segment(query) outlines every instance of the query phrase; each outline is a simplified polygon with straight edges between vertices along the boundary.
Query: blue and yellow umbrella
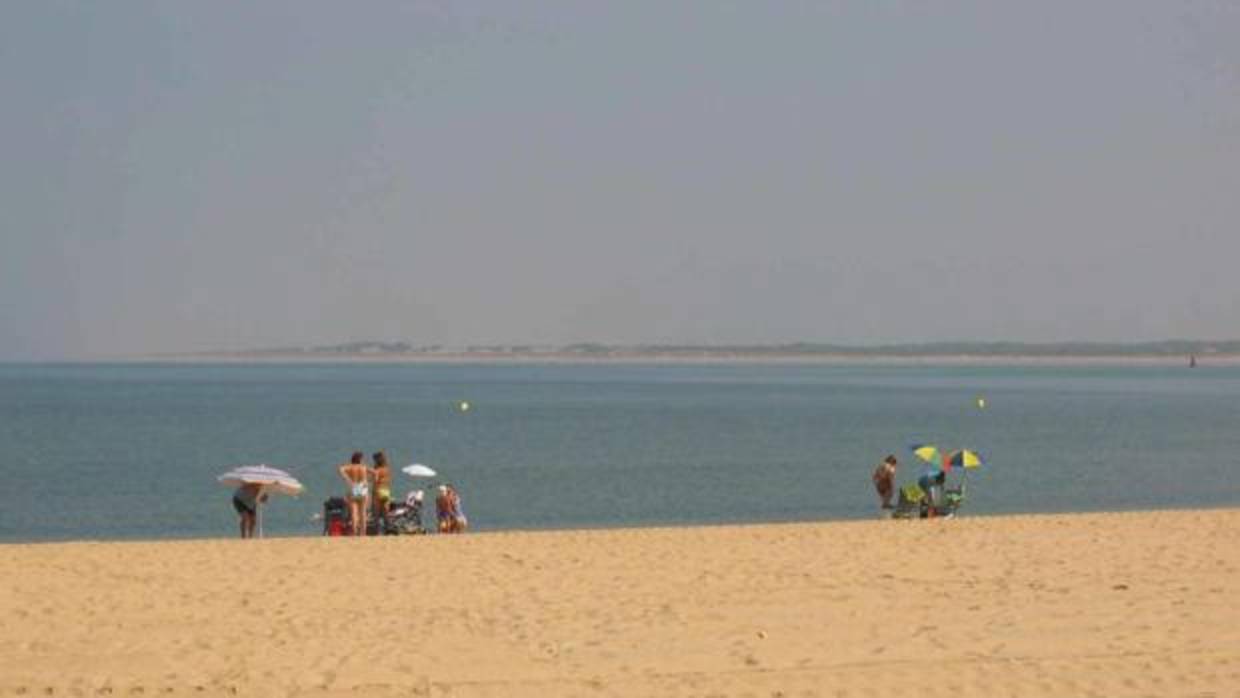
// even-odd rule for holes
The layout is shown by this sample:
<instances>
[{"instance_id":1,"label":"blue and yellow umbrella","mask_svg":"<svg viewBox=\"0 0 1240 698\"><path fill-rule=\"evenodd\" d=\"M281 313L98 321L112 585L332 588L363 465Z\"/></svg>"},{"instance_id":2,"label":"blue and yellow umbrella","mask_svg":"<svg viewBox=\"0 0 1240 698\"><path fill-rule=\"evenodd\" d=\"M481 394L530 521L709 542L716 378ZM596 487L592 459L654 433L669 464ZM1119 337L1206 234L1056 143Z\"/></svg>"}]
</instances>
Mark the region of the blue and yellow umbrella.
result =
<instances>
[{"instance_id":1,"label":"blue and yellow umbrella","mask_svg":"<svg viewBox=\"0 0 1240 698\"><path fill-rule=\"evenodd\" d=\"M943 463L945 469L960 468L967 470L978 468L984 465L984 460L980 453L967 449L959 449L948 454Z\"/></svg>"}]
</instances>

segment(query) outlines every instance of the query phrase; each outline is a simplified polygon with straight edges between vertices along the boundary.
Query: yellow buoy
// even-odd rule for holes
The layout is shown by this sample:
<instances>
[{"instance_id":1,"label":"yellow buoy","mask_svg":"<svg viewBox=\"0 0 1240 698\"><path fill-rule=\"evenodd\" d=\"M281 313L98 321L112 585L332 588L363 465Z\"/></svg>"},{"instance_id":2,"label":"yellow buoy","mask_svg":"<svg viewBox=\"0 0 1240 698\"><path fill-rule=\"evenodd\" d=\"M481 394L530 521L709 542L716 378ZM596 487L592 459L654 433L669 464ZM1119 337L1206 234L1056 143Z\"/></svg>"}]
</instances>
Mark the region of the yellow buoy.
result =
<instances>
[{"instance_id":1,"label":"yellow buoy","mask_svg":"<svg viewBox=\"0 0 1240 698\"><path fill-rule=\"evenodd\" d=\"M467 401L461 401L459 404L460 411L465 412L470 409L470 403Z\"/></svg>"},{"instance_id":2,"label":"yellow buoy","mask_svg":"<svg viewBox=\"0 0 1240 698\"><path fill-rule=\"evenodd\" d=\"M985 409L986 405L986 400L981 397L977 397L977 405L979 409Z\"/></svg>"}]
</instances>

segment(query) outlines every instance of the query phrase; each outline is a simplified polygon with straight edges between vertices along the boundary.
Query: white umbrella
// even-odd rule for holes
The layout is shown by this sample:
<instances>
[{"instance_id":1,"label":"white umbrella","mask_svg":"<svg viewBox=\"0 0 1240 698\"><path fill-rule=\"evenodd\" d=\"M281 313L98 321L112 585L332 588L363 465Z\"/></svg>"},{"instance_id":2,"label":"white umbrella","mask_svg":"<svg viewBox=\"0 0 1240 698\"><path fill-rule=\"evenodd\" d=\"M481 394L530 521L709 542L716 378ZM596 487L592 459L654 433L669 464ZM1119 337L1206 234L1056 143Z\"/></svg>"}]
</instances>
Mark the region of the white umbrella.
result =
<instances>
[{"instance_id":1,"label":"white umbrella","mask_svg":"<svg viewBox=\"0 0 1240 698\"><path fill-rule=\"evenodd\" d=\"M259 485L259 491L256 497L256 512L258 535L262 538L261 499L263 494L269 490L295 496L304 491L304 486L295 478L285 471L261 464L237 467L219 476L217 480L222 484L228 486Z\"/></svg>"},{"instance_id":2,"label":"white umbrella","mask_svg":"<svg viewBox=\"0 0 1240 698\"><path fill-rule=\"evenodd\" d=\"M402 472L415 477L435 477L437 473L430 467L420 464L412 464L402 468Z\"/></svg>"}]
</instances>

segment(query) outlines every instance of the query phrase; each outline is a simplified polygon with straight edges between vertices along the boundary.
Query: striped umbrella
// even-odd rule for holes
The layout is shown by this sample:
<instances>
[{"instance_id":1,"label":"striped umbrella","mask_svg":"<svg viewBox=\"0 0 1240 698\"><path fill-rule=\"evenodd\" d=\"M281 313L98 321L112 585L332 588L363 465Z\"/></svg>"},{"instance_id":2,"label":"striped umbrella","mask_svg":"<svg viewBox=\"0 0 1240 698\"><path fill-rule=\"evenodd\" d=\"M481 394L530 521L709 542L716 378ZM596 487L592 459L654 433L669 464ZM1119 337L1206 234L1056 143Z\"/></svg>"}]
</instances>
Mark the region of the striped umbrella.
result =
<instances>
[{"instance_id":1,"label":"striped umbrella","mask_svg":"<svg viewBox=\"0 0 1240 698\"><path fill-rule=\"evenodd\" d=\"M258 535L262 537L261 500L264 493L271 491L296 496L304 492L304 486L295 478L285 471L262 464L240 466L217 477L219 483L228 486L259 485L259 491L256 501L256 512Z\"/></svg>"},{"instance_id":2,"label":"striped umbrella","mask_svg":"<svg viewBox=\"0 0 1240 698\"><path fill-rule=\"evenodd\" d=\"M229 486L239 486L247 484L254 484L261 485L264 491L271 490L295 496L301 494L305 487L288 472L268 466L264 464L241 466L227 472L217 478L220 483Z\"/></svg>"},{"instance_id":3,"label":"striped umbrella","mask_svg":"<svg viewBox=\"0 0 1240 698\"><path fill-rule=\"evenodd\" d=\"M984 465L984 459L978 452L967 449L960 449L950 453L944 461L944 464L947 469L954 468L962 468L968 470L978 468Z\"/></svg>"},{"instance_id":4,"label":"striped umbrella","mask_svg":"<svg viewBox=\"0 0 1240 698\"><path fill-rule=\"evenodd\" d=\"M967 484L968 474L970 470L979 468L985 464L984 460L980 453L967 449L959 449L948 454L944 461L944 467L948 469L953 468L960 468L963 472L960 487L960 492L962 497Z\"/></svg>"}]
</instances>

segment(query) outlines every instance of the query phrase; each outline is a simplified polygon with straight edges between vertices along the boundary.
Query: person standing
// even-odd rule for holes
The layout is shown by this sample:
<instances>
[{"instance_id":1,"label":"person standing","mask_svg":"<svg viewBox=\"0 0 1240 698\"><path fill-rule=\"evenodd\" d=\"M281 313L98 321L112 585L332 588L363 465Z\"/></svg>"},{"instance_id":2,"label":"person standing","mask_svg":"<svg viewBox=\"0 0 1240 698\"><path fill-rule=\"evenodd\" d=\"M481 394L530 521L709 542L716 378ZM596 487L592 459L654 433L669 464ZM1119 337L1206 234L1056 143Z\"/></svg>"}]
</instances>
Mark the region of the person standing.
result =
<instances>
[{"instance_id":1,"label":"person standing","mask_svg":"<svg viewBox=\"0 0 1240 698\"><path fill-rule=\"evenodd\" d=\"M391 487L392 474L384 451L380 451L372 454L374 465L374 504L376 515L381 524L386 521L386 517L389 512L392 498Z\"/></svg>"},{"instance_id":2,"label":"person standing","mask_svg":"<svg viewBox=\"0 0 1240 698\"><path fill-rule=\"evenodd\" d=\"M449 487L445 484L441 484L438 488L437 496L435 500L437 523L437 529L439 533L449 533L453 532L455 516L453 510L453 499L451 495Z\"/></svg>"},{"instance_id":3,"label":"person standing","mask_svg":"<svg viewBox=\"0 0 1240 698\"><path fill-rule=\"evenodd\" d=\"M364 453L360 452L354 452L349 463L339 466L338 471L341 477L346 483L346 500L349 505L352 535L360 536L365 534L368 513L369 491L369 481L374 475L374 470L368 467L363 462Z\"/></svg>"},{"instance_id":4,"label":"person standing","mask_svg":"<svg viewBox=\"0 0 1240 698\"><path fill-rule=\"evenodd\" d=\"M253 538L255 533L257 517L257 506L267 499L266 495L261 493L261 484L248 483L240 486L234 492L232 500L233 505L240 518L240 535L241 539Z\"/></svg>"},{"instance_id":5,"label":"person standing","mask_svg":"<svg viewBox=\"0 0 1240 698\"><path fill-rule=\"evenodd\" d=\"M888 455L875 469L872 476L872 480L879 498L881 509L893 509L892 498L894 494L898 461L894 455Z\"/></svg>"},{"instance_id":6,"label":"person standing","mask_svg":"<svg viewBox=\"0 0 1240 698\"><path fill-rule=\"evenodd\" d=\"M451 508L453 516L453 532L458 533L464 533L468 525L468 521L463 509L463 507L459 493L454 487L449 486L449 495L451 499Z\"/></svg>"}]
</instances>

